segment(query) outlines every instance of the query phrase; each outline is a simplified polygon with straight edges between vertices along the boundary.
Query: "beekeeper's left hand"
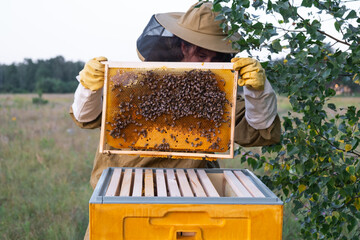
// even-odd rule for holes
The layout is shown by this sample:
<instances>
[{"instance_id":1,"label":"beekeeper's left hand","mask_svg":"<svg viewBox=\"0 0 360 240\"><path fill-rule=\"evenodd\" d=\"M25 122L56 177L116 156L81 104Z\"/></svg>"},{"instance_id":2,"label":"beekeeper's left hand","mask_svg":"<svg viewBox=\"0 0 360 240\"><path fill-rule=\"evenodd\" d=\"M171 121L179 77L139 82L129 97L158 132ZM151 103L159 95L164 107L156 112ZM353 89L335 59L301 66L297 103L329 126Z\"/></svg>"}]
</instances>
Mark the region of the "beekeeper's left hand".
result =
<instances>
[{"instance_id":1,"label":"beekeeper's left hand","mask_svg":"<svg viewBox=\"0 0 360 240\"><path fill-rule=\"evenodd\" d=\"M249 88L249 89L260 90L264 90L264 86L266 77L265 75L265 71L262 67L259 61L256 60L251 58L239 58L237 57L230 60L232 61L230 62L234 63L233 68L235 71L239 71L240 78L239 78L238 82L239 86L245 86Z\"/></svg>"}]
</instances>

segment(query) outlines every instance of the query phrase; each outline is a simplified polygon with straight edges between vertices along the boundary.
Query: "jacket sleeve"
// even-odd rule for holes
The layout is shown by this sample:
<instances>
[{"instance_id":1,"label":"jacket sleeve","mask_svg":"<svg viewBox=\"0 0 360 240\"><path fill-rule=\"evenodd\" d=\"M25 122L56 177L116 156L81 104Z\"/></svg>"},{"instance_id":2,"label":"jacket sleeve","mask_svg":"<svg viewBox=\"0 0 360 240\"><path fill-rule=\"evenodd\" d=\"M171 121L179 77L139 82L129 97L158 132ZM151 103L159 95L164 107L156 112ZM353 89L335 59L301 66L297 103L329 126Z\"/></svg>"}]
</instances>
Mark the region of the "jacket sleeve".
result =
<instances>
[{"instance_id":1,"label":"jacket sleeve","mask_svg":"<svg viewBox=\"0 0 360 240\"><path fill-rule=\"evenodd\" d=\"M274 119L270 126L264 129L256 129L249 124L245 116L246 111L245 108L245 103L244 99L240 96L238 96L237 101L236 107L235 124L235 128L234 141L238 144L244 147L250 147L270 145L278 143L280 140L281 129L281 125L279 117L277 113Z\"/></svg>"},{"instance_id":2,"label":"jacket sleeve","mask_svg":"<svg viewBox=\"0 0 360 240\"><path fill-rule=\"evenodd\" d=\"M70 115L76 125L80 127L80 128L91 129L100 127L101 123L102 99L102 90L93 91L84 87L79 83L78 87L75 92L74 97L74 101L70 109Z\"/></svg>"},{"instance_id":3,"label":"jacket sleeve","mask_svg":"<svg viewBox=\"0 0 360 240\"><path fill-rule=\"evenodd\" d=\"M102 114L100 113L94 120L87 122L81 122L76 119L74 115L72 107L70 107L70 109L69 113L72 119L77 126L84 129L92 129L99 128L101 125Z\"/></svg>"},{"instance_id":4,"label":"jacket sleeve","mask_svg":"<svg viewBox=\"0 0 360 240\"><path fill-rule=\"evenodd\" d=\"M102 109L102 88L93 92L92 90L85 88L80 82L74 94L74 101L72 105L73 113L75 118L80 122L89 122L94 120L101 113Z\"/></svg>"}]
</instances>

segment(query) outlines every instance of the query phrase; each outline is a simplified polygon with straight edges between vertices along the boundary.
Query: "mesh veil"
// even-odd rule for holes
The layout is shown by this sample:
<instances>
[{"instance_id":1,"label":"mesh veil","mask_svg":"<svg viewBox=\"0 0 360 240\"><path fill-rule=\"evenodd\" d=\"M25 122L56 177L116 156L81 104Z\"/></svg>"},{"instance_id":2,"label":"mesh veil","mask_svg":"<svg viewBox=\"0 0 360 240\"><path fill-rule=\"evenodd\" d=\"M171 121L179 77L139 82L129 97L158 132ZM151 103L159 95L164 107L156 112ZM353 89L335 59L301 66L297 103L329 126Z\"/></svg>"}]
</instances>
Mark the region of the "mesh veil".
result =
<instances>
[{"instance_id":1,"label":"mesh veil","mask_svg":"<svg viewBox=\"0 0 360 240\"><path fill-rule=\"evenodd\" d=\"M181 40L163 27L163 26L159 24L154 14L145 28L143 32L137 41L137 50L146 61L170 61L168 62L177 61L181 61L182 57L183 57L180 46L181 46Z\"/></svg>"}]
</instances>

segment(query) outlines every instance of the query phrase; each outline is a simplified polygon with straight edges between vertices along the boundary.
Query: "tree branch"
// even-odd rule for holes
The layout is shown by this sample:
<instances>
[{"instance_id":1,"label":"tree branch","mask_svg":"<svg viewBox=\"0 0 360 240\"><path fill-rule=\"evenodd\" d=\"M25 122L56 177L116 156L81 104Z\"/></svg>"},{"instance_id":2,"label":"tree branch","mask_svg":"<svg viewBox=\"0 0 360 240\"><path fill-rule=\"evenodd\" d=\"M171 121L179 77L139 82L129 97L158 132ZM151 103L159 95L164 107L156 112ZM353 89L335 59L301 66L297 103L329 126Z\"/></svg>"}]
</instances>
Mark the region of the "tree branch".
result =
<instances>
[{"instance_id":1,"label":"tree branch","mask_svg":"<svg viewBox=\"0 0 360 240\"><path fill-rule=\"evenodd\" d=\"M278 27L274 26L274 27L284 31L291 32L307 32L304 30L295 30L287 29L280 27Z\"/></svg>"},{"instance_id":2,"label":"tree branch","mask_svg":"<svg viewBox=\"0 0 360 240\"><path fill-rule=\"evenodd\" d=\"M350 47L352 45L350 44L345 41L338 39L331 35L319 29L316 29L316 31L336 41L337 42L341 43ZM299 18L303 21L305 21L305 19L298 13L296 13ZM311 25L307 23L308 27L309 26ZM289 4L292 8L292 4L291 6L289 2Z\"/></svg>"},{"instance_id":3,"label":"tree branch","mask_svg":"<svg viewBox=\"0 0 360 240\"><path fill-rule=\"evenodd\" d=\"M334 145L331 141L321 134L320 135L320 131L317 129L315 129L316 133L327 142L329 143L327 144L331 144L330 145L338 150L345 152L351 153L358 157L360 157L360 154L359 154L353 150L349 151L345 151L345 149L340 148Z\"/></svg>"},{"instance_id":4,"label":"tree branch","mask_svg":"<svg viewBox=\"0 0 360 240\"><path fill-rule=\"evenodd\" d=\"M350 46L352 45L342 40L340 40L330 35L319 29L317 29L318 32L338 42L348 46Z\"/></svg>"}]
</instances>

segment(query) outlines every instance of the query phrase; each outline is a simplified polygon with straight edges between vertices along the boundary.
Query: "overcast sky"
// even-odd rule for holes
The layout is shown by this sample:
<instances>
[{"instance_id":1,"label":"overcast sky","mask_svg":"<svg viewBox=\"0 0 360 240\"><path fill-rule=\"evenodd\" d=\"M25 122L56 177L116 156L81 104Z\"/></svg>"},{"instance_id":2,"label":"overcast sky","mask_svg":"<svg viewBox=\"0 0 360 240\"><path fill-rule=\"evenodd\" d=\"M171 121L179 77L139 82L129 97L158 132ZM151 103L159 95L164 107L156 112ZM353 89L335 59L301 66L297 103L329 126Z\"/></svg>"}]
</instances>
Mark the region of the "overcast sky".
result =
<instances>
[{"instance_id":1,"label":"overcast sky","mask_svg":"<svg viewBox=\"0 0 360 240\"><path fill-rule=\"evenodd\" d=\"M136 52L136 41L153 14L165 12L184 12L198 0L78 0L0 0L0 63L22 62L24 58L39 59L48 59L60 55L64 56L66 60L77 60L86 61L97 56L105 56L112 61L139 61ZM328 33L337 36L338 32L332 32L325 27L333 26L333 21L328 21L324 16L323 28ZM359 1L349 3L348 7L359 10ZM307 11L303 7L300 11ZM302 3L296 0L295 2Z\"/></svg>"},{"instance_id":2,"label":"overcast sky","mask_svg":"<svg viewBox=\"0 0 360 240\"><path fill-rule=\"evenodd\" d=\"M85 61L96 56L104 56L114 61L138 61L135 44L142 31L154 13L169 12L184 12L197 0L181 0L177 1L171 0L92 0L0 0L0 63L21 62L24 58L41 59L46 59L60 55L64 56L66 60L80 60Z\"/></svg>"}]
</instances>

